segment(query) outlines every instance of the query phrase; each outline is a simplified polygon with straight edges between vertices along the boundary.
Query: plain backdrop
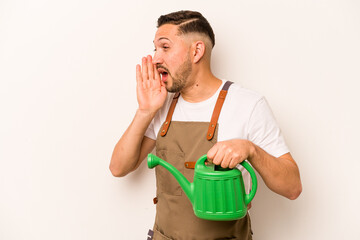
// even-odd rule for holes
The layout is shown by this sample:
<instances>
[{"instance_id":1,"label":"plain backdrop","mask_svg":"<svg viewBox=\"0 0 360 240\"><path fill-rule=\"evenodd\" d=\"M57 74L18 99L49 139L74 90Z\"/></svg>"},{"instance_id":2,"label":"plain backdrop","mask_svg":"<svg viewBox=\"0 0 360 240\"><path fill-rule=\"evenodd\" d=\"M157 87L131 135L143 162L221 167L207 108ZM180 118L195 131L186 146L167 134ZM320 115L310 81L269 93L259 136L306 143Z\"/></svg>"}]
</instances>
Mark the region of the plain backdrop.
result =
<instances>
[{"instance_id":1,"label":"plain backdrop","mask_svg":"<svg viewBox=\"0 0 360 240\"><path fill-rule=\"evenodd\" d=\"M271 192L261 180L251 213L255 240L360 239L360 177L359 138L360 106L359 85L360 77L360 2L355 0L318 0L192 1L147 1L143 0L125 1L106 0L98 1L72 0L55 1L37 0L0 0L0 240L7 240L136 240L147 239L147 230L153 226L155 210L152 200L155 195L154 171L143 164L139 170L123 178L113 178L108 168L113 148L131 121L137 108L135 88L135 66L146 54L153 54L153 40L156 29L156 20L162 14L185 9L201 11L211 24L216 35L216 43L213 53L212 66L215 76L239 83L264 95L270 104L292 153L300 168L304 191L297 200L291 201Z\"/></svg>"}]
</instances>

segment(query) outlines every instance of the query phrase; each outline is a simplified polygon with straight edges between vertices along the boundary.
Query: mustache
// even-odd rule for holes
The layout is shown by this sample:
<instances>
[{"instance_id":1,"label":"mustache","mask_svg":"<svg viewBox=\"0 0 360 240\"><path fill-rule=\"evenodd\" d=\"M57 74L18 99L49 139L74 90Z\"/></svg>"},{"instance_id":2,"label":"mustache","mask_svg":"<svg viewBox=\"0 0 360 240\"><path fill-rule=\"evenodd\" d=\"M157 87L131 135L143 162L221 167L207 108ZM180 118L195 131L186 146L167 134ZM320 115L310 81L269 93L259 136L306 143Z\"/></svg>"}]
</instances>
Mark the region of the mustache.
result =
<instances>
[{"instance_id":1,"label":"mustache","mask_svg":"<svg viewBox=\"0 0 360 240\"><path fill-rule=\"evenodd\" d=\"M156 69L162 68L165 69L168 74L170 74L169 70L164 66L159 64L160 65L156 65Z\"/></svg>"}]
</instances>

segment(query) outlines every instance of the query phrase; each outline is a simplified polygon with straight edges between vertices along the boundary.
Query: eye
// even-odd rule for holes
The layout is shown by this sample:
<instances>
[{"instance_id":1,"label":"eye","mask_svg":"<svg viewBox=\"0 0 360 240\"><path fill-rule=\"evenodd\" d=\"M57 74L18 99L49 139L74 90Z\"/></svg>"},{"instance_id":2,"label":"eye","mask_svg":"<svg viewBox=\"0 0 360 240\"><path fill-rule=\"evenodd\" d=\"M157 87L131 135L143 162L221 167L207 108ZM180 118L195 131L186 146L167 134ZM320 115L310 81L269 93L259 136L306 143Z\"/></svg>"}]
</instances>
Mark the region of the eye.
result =
<instances>
[{"instance_id":1,"label":"eye","mask_svg":"<svg viewBox=\"0 0 360 240\"><path fill-rule=\"evenodd\" d=\"M159 49L163 49L165 51L169 49L170 47L166 44L158 46L161 48ZM156 52L158 49L155 47L153 51Z\"/></svg>"}]
</instances>

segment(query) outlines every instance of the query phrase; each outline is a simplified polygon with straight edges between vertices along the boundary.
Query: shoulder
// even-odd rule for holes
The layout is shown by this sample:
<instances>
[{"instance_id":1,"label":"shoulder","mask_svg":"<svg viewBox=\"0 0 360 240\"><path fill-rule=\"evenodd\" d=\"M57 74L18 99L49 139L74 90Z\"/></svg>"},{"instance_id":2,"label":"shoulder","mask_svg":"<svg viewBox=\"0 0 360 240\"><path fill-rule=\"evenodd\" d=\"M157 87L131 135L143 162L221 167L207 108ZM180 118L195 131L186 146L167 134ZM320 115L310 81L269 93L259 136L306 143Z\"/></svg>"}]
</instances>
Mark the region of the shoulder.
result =
<instances>
[{"instance_id":1,"label":"shoulder","mask_svg":"<svg viewBox=\"0 0 360 240\"><path fill-rule=\"evenodd\" d=\"M244 104L248 106L255 106L259 101L263 101L264 100L264 96L257 92L243 87L239 84L237 83L233 83L230 87L226 98L230 102L234 104Z\"/></svg>"}]
</instances>

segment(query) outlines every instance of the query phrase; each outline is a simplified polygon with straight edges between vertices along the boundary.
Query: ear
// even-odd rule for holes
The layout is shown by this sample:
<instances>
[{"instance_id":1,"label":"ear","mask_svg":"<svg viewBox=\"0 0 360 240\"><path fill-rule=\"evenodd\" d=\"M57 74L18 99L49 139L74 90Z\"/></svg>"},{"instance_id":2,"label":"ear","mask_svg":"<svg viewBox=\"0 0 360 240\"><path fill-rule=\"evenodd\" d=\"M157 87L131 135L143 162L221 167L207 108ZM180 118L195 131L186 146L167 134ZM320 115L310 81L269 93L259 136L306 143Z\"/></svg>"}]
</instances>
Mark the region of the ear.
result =
<instances>
[{"instance_id":1,"label":"ear","mask_svg":"<svg viewBox=\"0 0 360 240\"><path fill-rule=\"evenodd\" d=\"M193 61L194 63L198 63L203 57L204 56L206 47L204 42L202 41L197 41L193 43L192 52L193 57Z\"/></svg>"}]
</instances>

